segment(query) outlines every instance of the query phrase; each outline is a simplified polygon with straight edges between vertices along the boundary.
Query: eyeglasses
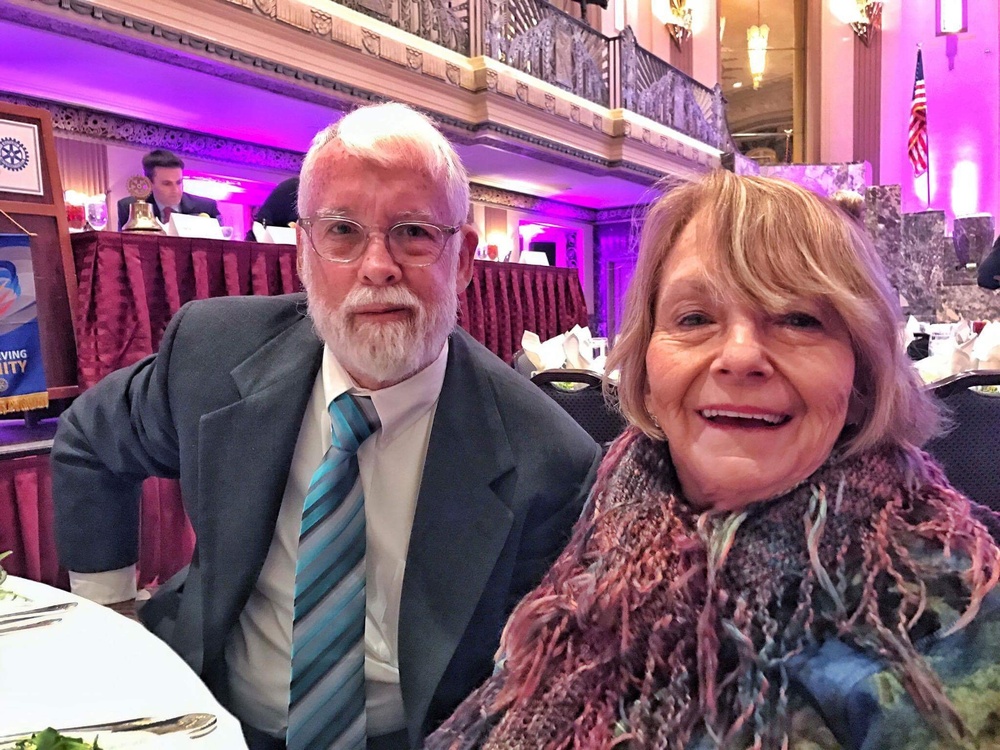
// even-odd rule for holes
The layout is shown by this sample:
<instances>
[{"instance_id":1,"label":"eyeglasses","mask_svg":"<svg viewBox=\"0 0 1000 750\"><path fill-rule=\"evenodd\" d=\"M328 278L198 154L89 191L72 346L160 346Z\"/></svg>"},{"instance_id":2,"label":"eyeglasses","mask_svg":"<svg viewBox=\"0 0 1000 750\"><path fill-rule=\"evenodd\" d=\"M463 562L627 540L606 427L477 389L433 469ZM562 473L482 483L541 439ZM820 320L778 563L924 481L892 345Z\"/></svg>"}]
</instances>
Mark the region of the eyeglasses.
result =
<instances>
[{"instance_id":1,"label":"eyeglasses","mask_svg":"<svg viewBox=\"0 0 1000 750\"><path fill-rule=\"evenodd\" d=\"M370 227L342 217L318 215L299 219L298 223L304 230L315 252L324 260L337 263L350 263L364 255L370 235L377 233L383 234L388 252L395 262L401 265L418 267L431 265L438 260L448 239L460 230L460 226L447 226L424 222L411 221L394 224L383 232L377 227Z\"/></svg>"}]
</instances>

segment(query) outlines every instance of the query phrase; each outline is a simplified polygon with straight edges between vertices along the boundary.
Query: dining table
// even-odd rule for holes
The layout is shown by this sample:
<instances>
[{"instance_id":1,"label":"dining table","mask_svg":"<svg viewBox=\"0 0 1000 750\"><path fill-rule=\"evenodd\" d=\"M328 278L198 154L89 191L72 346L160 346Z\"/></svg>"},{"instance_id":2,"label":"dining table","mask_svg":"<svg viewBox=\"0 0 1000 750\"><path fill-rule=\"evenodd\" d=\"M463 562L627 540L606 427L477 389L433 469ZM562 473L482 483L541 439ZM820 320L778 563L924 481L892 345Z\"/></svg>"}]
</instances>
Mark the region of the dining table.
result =
<instances>
[{"instance_id":1,"label":"dining table","mask_svg":"<svg viewBox=\"0 0 1000 750\"><path fill-rule=\"evenodd\" d=\"M247 750L238 720L222 707L201 680L171 648L137 622L103 606L48 585L9 575L0 585L0 736L28 733L50 727L61 729L145 717L165 719L191 713L214 714L218 720L214 730L195 739L181 734L149 737L134 747L166 747L196 750ZM24 630L11 630L10 615L23 609L71 603L71 607L51 613L59 621Z\"/></svg>"}]
</instances>

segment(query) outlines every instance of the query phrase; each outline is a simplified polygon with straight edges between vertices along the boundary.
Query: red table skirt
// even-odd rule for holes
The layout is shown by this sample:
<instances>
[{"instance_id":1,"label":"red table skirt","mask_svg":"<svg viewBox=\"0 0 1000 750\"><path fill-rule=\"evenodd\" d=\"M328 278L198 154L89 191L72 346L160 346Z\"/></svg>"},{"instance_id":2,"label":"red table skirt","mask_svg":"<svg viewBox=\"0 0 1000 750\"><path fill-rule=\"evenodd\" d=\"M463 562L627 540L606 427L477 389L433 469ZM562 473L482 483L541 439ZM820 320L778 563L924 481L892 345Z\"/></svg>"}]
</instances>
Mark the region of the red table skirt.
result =
<instances>
[{"instance_id":1,"label":"red table skirt","mask_svg":"<svg viewBox=\"0 0 1000 750\"><path fill-rule=\"evenodd\" d=\"M0 552L9 550L13 553L0 564L8 573L66 588L67 574L59 567L53 541L53 515L49 454L44 454L0 461Z\"/></svg>"},{"instance_id":2,"label":"red table skirt","mask_svg":"<svg viewBox=\"0 0 1000 750\"><path fill-rule=\"evenodd\" d=\"M8 573L62 588L68 588L67 572L59 566L55 549L51 474L48 453L20 458L0 461L0 552L9 550L12 554L0 563ZM186 564L190 559L194 544L194 535L182 508L178 486L175 482L151 479L144 484L141 523L139 574L140 588L162 582Z\"/></svg>"}]
</instances>

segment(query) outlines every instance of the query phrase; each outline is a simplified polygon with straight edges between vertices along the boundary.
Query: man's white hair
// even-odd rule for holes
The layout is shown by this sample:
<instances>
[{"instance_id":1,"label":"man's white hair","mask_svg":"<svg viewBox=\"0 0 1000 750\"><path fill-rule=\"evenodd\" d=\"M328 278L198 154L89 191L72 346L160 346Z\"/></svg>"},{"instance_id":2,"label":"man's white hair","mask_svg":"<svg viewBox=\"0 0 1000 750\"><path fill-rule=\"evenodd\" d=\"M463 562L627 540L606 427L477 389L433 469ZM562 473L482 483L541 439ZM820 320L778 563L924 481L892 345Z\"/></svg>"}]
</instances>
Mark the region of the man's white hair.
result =
<instances>
[{"instance_id":1,"label":"man's white hair","mask_svg":"<svg viewBox=\"0 0 1000 750\"><path fill-rule=\"evenodd\" d=\"M298 196L299 215L308 216L315 208L312 204L313 189L312 180L315 163L321 151L331 143L337 144L346 154L383 167L407 169L428 174L433 181L443 184L451 213L448 220L457 224L464 223L468 217L469 197L468 175L453 147L428 117L405 104L390 102L358 108L323 130L315 136L303 163Z\"/></svg>"}]
</instances>

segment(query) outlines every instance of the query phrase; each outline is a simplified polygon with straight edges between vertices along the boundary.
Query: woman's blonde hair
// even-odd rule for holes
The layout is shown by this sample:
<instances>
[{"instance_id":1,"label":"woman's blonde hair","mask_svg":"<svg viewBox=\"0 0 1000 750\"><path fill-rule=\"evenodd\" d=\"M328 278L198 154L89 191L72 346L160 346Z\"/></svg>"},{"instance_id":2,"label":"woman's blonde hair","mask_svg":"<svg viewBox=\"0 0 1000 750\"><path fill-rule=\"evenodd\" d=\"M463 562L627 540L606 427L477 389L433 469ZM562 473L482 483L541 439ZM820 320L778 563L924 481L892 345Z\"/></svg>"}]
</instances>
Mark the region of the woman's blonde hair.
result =
<instances>
[{"instance_id":1,"label":"woman's blonde hair","mask_svg":"<svg viewBox=\"0 0 1000 750\"><path fill-rule=\"evenodd\" d=\"M645 218L637 265L627 295L623 325L609 356L606 371L619 370L618 398L625 417L652 437L663 439L663 434L646 409L647 377L645 357L652 334L663 266L680 233L699 213L710 242L704 249L706 265L715 276L716 286L728 297L776 313L793 300L805 298L826 302L840 315L849 331L855 356L854 406L862 408L854 429L845 432L841 447L848 456L881 444L919 447L939 429L939 409L923 388L900 343L899 328L902 320L897 293L889 284L882 264L862 227L835 204L791 182L775 178L744 177L719 170L698 181L674 189L657 201Z\"/></svg>"}]
</instances>

